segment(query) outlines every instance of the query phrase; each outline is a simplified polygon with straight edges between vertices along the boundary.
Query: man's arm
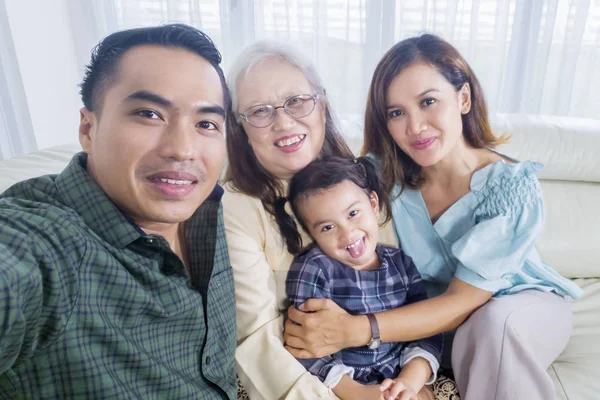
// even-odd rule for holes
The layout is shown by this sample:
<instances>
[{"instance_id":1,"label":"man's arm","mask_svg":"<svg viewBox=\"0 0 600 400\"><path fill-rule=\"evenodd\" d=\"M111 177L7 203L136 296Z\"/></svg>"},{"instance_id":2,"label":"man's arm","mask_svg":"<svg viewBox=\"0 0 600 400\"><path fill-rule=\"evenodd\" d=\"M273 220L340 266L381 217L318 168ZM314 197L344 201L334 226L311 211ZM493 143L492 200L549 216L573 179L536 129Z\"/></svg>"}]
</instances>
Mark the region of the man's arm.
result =
<instances>
[{"instance_id":1,"label":"man's arm","mask_svg":"<svg viewBox=\"0 0 600 400\"><path fill-rule=\"evenodd\" d=\"M12 237L10 243L6 243L7 229L1 229L0 234L0 285L0 375L10 368L20 359L29 356L36 348L39 336L38 322L42 313L43 287L39 270L26 244L27 238Z\"/></svg>"}]
</instances>

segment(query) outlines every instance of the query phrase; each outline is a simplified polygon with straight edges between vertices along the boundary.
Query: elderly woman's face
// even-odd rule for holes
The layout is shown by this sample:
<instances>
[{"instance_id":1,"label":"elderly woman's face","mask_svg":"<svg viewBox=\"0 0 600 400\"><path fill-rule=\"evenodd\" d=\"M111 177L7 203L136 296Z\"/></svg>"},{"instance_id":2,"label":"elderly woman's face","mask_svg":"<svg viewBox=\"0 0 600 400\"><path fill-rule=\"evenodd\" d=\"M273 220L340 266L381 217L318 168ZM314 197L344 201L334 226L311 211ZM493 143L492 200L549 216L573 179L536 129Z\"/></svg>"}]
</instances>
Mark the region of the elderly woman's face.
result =
<instances>
[{"instance_id":1,"label":"elderly woman's face","mask_svg":"<svg viewBox=\"0 0 600 400\"><path fill-rule=\"evenodd\" d=\"M266 127L256 127L242 119L243 126L248 137L249 143L261 165L272 174L281 179L288 179L318 156L323 145L325 130L325 99L321 96L310 114L300 118L291 116L282 108L277 109L274 121ZM315 91L301 70L285 61L277 60L270 60L251 69L247 75L238 83L238 113L248 116L268 112L268 109L260 107L267 105L278 107L290 100L287 104L289 110L300 100L295 97L301 95L316 95ZM313 99L307 101L312 104Z\"/></svg>"}]
</instances>

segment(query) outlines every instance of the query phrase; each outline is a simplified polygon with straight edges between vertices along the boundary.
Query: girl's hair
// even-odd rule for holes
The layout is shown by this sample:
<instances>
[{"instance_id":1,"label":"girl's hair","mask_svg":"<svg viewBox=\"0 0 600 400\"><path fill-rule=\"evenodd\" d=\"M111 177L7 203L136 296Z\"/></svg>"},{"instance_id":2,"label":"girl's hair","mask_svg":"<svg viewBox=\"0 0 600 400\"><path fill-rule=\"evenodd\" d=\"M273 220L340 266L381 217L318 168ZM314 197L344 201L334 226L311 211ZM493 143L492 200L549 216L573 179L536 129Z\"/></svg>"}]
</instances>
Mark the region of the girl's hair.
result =
<instances>
[{"instance_id":1,"label":"girl's hair","mask_svg":"<svg viewBox=\"0 0 600 400\"><path fill-rule=\"evenodd\" d=\"M240 192L260 199L266 211L274 215L275 202L280 197L284 190L282 183L279 179L264 168L257 159L248 141L248 137L242 125L240 117L238 87L240 83L244 80L251 69L260 67L264 62L277 60L286 62L302 71L316 93L320 94L319 102L321 107L325 107L325 134L323 146L320 152L319 157L332 155L344 157L353 157L352 153L343 138L338 127L337 121L326 99L325 90L315 69L309 61L289 46L277 42L261 41L247 48L240 54L229 72L227 81L231 91L232 107L232 112L228 114L226 124L227 129L226 142L228 157L228 166L224 181L231 182L233 188ZM319 112L316 108L313 112Z\"/></svg>"},{"instance_id":2,"label":"girl's hair","mask_svg":"<svg viewBox=\"0 0 600 400\"><path fill-rule=\"evenodd\" d=\"M315 160L309 164L295 175L290 182L287 198L281 198L277 200L275 208L275 215L280 231L286 242L290 254L298 254L304 246L294 218L285 210L285 205L289 201L292 212L304 230L309 233L302 216L298 210L298 206L301 201L347 180L364 190L369 198L374 191L379 199L379 208L385 215L384 223L390 220L390 206L389 197L382 186L378 170L368 158L362 157L352 159L332 156Z\"/></svg>"},{"instance_id":3,"label":"girl's hair","mask_svg":"<svg viewBox=\"0 0 600 400\"><path fill-rule=\"evenodd\" d=\"M454 47L439 37L431 34L426 34L401 41L392 47L382 58L375 70L369 90L365 120L365 137L362 154L371 154L377 158L380 163L384 189L388 193L392 192L394 185L398 184L412 188L418 188L425 182L421 174L421 167L398 147L387 128L387 92L394 78L411 65L422 62L434 67L458 92L465 84L469 84L471 92L471 110L462 116L463 134L467 144L474 148L494 147L507 141L509 137L504 135L498 139L492 132L488 118L487 108L482 88L477 78L466 61Z\"/></svg>"}]
</instances>

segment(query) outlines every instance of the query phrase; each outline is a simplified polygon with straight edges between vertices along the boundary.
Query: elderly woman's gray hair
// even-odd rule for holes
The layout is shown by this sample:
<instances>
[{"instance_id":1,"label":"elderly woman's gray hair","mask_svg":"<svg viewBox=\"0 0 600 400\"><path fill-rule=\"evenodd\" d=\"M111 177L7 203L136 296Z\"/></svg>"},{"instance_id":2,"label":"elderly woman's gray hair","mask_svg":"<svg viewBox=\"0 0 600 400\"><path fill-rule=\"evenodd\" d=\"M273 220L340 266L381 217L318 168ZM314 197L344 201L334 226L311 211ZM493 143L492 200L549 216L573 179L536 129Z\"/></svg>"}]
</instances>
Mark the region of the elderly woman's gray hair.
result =
<instances>
[{"instance_id":1,"label":"elderly woman's gray hair","mask_svg":"<svg viewBox=\"0 0 600 400\"><path fill-rule=\"evenodd\" d=\"M260 41L246 48L239 54L234 63L230 68L227 76L227 80L231 94L233 112L237 115L240 110L238 108L238 86L241 81L245 79L249 72L254 68L258 67L267 61L276 60L284 61L298 68L304 75L311 85L314 91L324 97L325 95L325 90L316 70L311 62L301 53L292 47L286 44L273 41Z\"/></svg>"}]
</instances>

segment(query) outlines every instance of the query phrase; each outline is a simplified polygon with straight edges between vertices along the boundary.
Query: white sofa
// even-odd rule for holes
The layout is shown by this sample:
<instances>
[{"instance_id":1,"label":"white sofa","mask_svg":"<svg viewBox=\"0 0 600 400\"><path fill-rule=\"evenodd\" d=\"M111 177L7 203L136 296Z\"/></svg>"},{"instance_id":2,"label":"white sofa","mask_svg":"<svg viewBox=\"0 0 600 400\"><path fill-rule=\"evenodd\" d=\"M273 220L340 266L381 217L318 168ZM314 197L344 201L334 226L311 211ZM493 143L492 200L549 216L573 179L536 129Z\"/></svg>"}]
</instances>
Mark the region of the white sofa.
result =
<instances>
[{"instance_id":1,"label":"white sofa","mask_svg":"<svg viewBox=\"0 0 600 400\"><path fill-rule=\"evenodd\" d=\"M574 332L566 349L548 370L556 384L557 400L587 400L600 399L600 120L519 115L498 115L493 125L496 131L510 132L513 136L511 142L498 150L518 159L529 159L541 162L546 166L541 178L546 204L546 226L538 247L543 259L564 276L571 278L584 289L584 297L572 303L574 314ZM60 172L78 149L79 145L67 145L8 160L0 160L0 193L17 181L44 174ZM360 118L347 118L341 122L349 137L350 144L356 151L362 142Z\"/></svg>"}]
</instances>

